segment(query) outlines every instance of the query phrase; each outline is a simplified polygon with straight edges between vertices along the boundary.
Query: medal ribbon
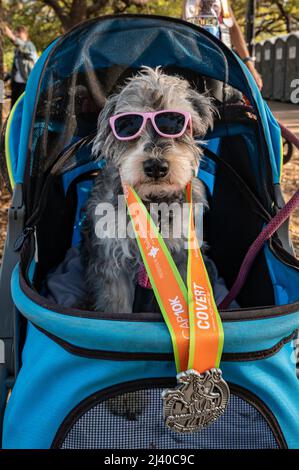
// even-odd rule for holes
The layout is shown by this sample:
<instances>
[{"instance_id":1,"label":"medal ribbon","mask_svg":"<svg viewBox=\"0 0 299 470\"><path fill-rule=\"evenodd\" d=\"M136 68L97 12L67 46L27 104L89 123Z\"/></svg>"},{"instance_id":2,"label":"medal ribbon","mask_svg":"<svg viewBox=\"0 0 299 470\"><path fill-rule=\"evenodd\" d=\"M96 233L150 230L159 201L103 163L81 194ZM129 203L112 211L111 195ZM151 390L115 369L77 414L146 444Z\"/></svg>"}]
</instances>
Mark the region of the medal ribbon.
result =
<instances>
[{"instance_id":1,"label":"medal ribbon","mask_svg":"<svg viewBox=\"0 0 299 470\"><path fill-rule=\"evenodd\" d=\"M177 372L193 369L201 373L213 368L218 368L222 353L224 337L222 325L200 249L195 230L192 203L192 183L187 184L186 197L189 204L188 243L187 288L164 241L149 213L136 192L133 188L123 183L124 192L130 217L140 252L156 298L171 336Z\"/></svg>"}]
</instances>

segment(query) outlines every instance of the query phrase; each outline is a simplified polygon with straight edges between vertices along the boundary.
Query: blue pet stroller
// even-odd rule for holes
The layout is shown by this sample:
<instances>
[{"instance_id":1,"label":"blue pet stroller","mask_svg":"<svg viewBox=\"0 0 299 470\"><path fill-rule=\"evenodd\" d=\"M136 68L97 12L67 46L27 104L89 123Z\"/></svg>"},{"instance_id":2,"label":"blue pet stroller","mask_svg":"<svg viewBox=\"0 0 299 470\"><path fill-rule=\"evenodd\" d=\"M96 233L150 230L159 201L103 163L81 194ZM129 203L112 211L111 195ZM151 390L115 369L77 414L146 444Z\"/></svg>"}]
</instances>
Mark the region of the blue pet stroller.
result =
<instances>
[{"instance_id":1,"label":"blue pet stroller","mask_svg":"<svg viewBox=\"0 0 299 470\"><path fill-rule=\"evenodd\" d=\"M182 436L166 428L162 416L161 390L174 385L176 373L170 336L162 317L152 313L114 315L68 307L44 295L45 280L49 274L65 261L68 250L79 246L84 204L96 175L101 172L101 163L92 160L89 143L96 130L97 118L107 96L143 66L161 66L168 74L177 74L189 80L193 87L205 93L213 81L221 82L223 92L217 101L219 114L213 131L206 136L206 149L199 173L208 190L210 209L205 220L207 241L211 248L211 255L228 287L232 287L248 249L264 228L284 205L280 187L282 156L280 128L263 100L251 75L237 56L217 39L198 27L180 20L154 16L127 15L98 18L79 25L52 43L43 53L30 76L25 93L16 104L6 125L4 176L13 191L13 196L0 281L0 376L2 445L4 449L102 449L172 449L242 449L299 448L299 384L296 372L296 342L299 325L299 262L295 259L286 221L262 247L254 261L246 281L236 298L239 309L221 309L225 338L221 367L232 394L227 410L218 421L199 432ZM236 104L226 98L232 88L246 98L246 104ZM136 412L131 417L123 408L127 402Z\"/></svg>"}]
</instances>

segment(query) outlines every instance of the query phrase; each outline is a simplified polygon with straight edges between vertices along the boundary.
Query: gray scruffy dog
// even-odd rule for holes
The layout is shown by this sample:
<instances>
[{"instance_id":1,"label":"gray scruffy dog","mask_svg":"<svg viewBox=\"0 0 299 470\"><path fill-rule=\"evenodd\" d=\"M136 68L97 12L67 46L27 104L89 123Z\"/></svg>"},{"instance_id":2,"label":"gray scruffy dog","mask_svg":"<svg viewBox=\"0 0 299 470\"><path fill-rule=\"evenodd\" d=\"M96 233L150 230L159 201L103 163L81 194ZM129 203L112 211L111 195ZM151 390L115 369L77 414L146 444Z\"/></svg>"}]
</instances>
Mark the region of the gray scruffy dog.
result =
<instances>
[{"instance_id":1,"label":"gray scruffy dog","mask_svg":"<svg viewBox=\"0 0 299 470\"><path fill-rule=\"evenodd\" d=\"M92 151L95 159L105 158L106 166L96 179L91 195L86 208L87 220L84 232L83 254L86 264L87 273L86 278L89 294L90 307L96 311L115 313L128 313L132 312L137 275L142 262L136 240L131 238L118 238L116 225L116 236L111 238L99 236L95 229L97 223L96 208L99 203L110 203L117 209L119 195L123 194L120 176L121 171L123 180L134 188L147 207L153 202L160 204L177 202L182 205L185 201L185 187L193 177L193 203L205 203L204 188L196 176L202 151L190 133L186 131L180 138L166 138L158 135L149 120L139 138L129 141L120 141L114 135L109 123L109 118L114 115L127 112L153 112L161 110L179 110L191 113L193 133L199 139L204 137L208 129L212 127L214 110L210 98L195 91L185 79L167 75L159 68L153 69L144 66L141 71L127 82L120 92L109 98L99 116L97 134L93 143ZM187 252L184 237L172 237L177 219L173 216L170 222L170 235L165 241L183 278L186 279ZM211 277L217 276L213 263L208 261L208 269ZM158 170L153 175L148 169L153 162Z\"/></svg>"}]
</instances>

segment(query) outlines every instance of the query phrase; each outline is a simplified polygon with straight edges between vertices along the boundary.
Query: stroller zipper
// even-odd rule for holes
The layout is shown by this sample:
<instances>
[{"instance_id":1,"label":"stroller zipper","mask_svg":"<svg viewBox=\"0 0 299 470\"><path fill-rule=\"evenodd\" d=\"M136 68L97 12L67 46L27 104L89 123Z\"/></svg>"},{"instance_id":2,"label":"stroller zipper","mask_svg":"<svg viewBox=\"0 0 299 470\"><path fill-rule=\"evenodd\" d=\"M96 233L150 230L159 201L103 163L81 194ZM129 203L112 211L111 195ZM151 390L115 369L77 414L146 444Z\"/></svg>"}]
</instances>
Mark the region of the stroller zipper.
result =
<instances>
[{"instance_id":1,"label":"stroller zipper","mask_svg":"<svg viewBox=\"0 0 299 470\"><path fill-rule=\"evenodd\" d=\"M14 244L14 251L16 252L20 251L26 239L34 232L35 232L35 227L26 227L21 233L21 234L16 240Z\"/></svg>"}]
</instances>

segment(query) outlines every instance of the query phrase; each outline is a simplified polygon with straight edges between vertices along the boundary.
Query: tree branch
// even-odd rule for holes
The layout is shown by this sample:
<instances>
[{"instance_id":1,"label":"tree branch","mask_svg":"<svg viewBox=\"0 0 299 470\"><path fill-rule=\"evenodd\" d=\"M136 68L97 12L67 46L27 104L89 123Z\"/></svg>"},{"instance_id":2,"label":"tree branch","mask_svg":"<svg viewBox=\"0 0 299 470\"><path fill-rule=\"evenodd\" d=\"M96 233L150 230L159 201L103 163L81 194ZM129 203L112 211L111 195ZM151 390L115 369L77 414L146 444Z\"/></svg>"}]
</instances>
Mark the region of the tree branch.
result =
<instances>
[{"instance_id":1,"label":"tree branch","mask_svg":"<svg viewBox=\"0 0 299 470\"><path fill-rule=\"evenodd\" d=\"M68 29L70 24L69 17L69 16L65 10L59 3L57 0L44 0L40 3L43 3L52 8L61 22L63 29Z\"/></svg>"},{"instance_id":2,"label":"tree branch","mask_svg":"<svg viewBox=\"0 0 299 470\"><path fill-rule=\"evenodd\" d=\"M280 1L278 0L274 1L274 2L279 10L281 14L281 15L285 20L286 28L288 33L292 32L291 31L290 22L290 16L286 10L285 11L284 4Z\"/></svg>"}]
</instances>

